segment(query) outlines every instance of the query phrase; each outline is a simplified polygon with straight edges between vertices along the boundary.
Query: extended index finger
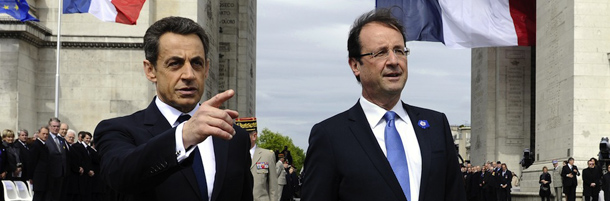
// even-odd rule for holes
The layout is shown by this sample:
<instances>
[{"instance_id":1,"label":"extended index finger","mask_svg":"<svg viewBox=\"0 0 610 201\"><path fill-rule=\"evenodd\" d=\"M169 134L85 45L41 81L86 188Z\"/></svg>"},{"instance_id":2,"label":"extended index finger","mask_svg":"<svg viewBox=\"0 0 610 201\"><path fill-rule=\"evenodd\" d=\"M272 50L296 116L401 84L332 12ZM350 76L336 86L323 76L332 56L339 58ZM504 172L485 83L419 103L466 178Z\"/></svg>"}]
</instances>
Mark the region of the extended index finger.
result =
<instances>
[{"instance_id":1,"label":"extended index finger","mask_svg":"<svg viewBox=\"0 0 610 201\"><path fill-rule=\"evenodd\" d=\"M235 93L234 90L230 89L216 95L210 99L202 103L203 104L209 105L217 108L221 106L224 102L233 97Z\"/></svg>"}]
</instances>

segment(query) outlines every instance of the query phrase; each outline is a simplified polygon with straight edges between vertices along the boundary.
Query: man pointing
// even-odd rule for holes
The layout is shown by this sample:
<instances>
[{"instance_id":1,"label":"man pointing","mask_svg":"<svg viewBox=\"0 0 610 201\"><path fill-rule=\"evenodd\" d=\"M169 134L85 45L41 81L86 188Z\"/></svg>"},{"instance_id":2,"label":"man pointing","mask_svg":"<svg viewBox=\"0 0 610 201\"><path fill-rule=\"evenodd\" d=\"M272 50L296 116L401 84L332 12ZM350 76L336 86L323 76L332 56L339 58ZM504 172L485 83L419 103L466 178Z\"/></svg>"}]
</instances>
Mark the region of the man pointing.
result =
<instances>
[{"instance_id":1,"label":"man pointing","mask_svg":"<svg viewBox=\"0 0 610 201\"><path fill-rule=\"evenodd\" d=\"M209 39L202 27L190 19L178 17L168 17L155 22L146 32L144 39L144 47L146 59L143 63L145 76L156 86L156 96L147 108L130 115L102 121L98 124L94 135L101 158L101 177L118 196L114 200L252 200L252 177L250 173L250 141L247 133L242 129L233 125L233 119L239 115L236 111L219 109L223 102L231 98L235 92L229 89L200 104L209 70Z\"/></svg>"}]
</instances>

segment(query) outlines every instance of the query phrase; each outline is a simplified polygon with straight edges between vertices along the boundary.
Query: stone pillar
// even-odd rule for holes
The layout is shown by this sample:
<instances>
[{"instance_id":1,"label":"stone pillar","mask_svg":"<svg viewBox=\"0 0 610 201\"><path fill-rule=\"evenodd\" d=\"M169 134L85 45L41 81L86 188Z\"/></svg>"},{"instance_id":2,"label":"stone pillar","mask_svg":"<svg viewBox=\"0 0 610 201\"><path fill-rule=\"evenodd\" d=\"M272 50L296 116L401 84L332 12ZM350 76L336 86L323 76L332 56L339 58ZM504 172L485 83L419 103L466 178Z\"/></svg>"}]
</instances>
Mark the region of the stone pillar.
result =
<instances>
[{"instance_id":1,"label":"stone pillar","mask_svg":"<svg viewBox=\"0 0 610 201\"><path fill-rule=\"evenodd\" d=\"M0 129L10 129L16 132L20 129L26 129L33 133L38 128L36 98L39 95L35 92L36 84L36 79L35 74L38 63L39 56L38 47L40 43L49 32L45 29L31 22L24 23L10 18L0 18L0 30L4 31L0 37L0 114Z\"/></svg>"},{"instance_id":2,"label":"stone pillar","mask_svg":"<svg viewBox=\"0 0 610 201\"><path fill-rule=\"evenodd\" d=\"M220 55L219 70L219 93L228 89L236 89L236 95L225 103L225 107L236 110L240 113L240 116L255 116L256 84L256 1L250 0L220 0L220 38L219 51Z\"/></svg>"},{"instance_id":3,"label":"stone pillar","mask_svg":"<svg viewBox=\"0 0 610 201\"><path fill-rule=\"evenodd\" d=\"M530 118L531 96L531 52L530 47L495 47L491 48L477 48L472 50L472 109L471 152L470 160L476 165L480 165L487 161L500 161L507 164L508 168L518 174L521 167L519 164L524 148L530 148L531 122Z\"/></svg>"}]
</instances>

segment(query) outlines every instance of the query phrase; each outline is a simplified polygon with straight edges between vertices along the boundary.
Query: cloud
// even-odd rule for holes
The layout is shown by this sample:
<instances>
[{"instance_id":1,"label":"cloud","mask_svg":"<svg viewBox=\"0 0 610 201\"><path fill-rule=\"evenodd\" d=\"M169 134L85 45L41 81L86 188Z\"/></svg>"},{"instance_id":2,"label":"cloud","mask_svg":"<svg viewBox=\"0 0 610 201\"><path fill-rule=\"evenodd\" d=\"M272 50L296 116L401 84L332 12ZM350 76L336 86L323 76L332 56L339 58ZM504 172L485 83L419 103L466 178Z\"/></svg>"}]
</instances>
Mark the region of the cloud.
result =
<instances>
[{"instance_id":1,"label":"cloud","mask_svg":"<svg viewBox=\"0 0 610 201\"><path fill-rule=\"evenodd\" d=\"M259 0L257 7L257 104L256 113L259 129L266 128L290 137L297 146L307 150L309 133L314 124L352 107L360 96L361 89L350 70L347 61L347 38L350 26L357 17L366 12L374 9L374 1L367 0L357 1L323 0L303 1ZM459 125L470 121L470 50L461 50L447 49L442 43L420 42L410 42L406 45L412 50L409 59L409 79L402 95L402 100L409 104L428 108L446 113L451 124Z\"/></svg>"}]
</instances>

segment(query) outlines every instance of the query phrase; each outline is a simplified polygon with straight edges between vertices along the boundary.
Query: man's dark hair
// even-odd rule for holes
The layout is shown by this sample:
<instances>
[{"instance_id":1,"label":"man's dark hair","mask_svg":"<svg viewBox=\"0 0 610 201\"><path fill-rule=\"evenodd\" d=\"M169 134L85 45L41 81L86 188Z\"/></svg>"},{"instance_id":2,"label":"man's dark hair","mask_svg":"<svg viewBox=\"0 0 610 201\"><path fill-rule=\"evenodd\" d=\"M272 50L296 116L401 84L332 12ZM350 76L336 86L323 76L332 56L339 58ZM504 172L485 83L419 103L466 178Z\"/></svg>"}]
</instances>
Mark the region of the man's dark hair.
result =
<instances>
[{"instance_id":1,"label":"man's dark hair","mask_svg":"<svg viewBox=\"0 0 610 201\"><path fill-rule=\"evenodd\" d=\"M205 57L208 58L209 46L209 40L208 36L203 28L198 24L192 20L187 18L171 16L172 17L166 17L156 22L149 27L146 32L144 36L143 45L146 59L155 67L159 52L159 40L162 35L169 32L182 35L195 34L199 37L202 42L204 47Z\"/></svg>"},{"instance_id":2,"label":"man's dark hair","mask_svg":"<svg viewBox=\"0 0 610 201\"><path fill-rule=\"evenodd\" d=\"M366 13L362 15L357 19L355 21L350 30L348 40L348 58L354 58L361 63L361 42L359 37L362 29L365 25L374 22L386 25L389 27L393 28L400 32L403 38L403 41L406 42L406 36L404 32L404 28L402 24L393 16L390 9L384 8L375 9ZM356 80L360 81L358 76Z\"/></svg>"},{"instance_id":3,"label":"man's dark hair","mask_svg":"<svg viewBox=\"0 0 610 201\"><path fill-rule=\"evenodd\" d=\"M80 131L78 134L79 138L81 138L81 139L85 137L86 135L92 137L92 134L90 132L86 131Z\"/></svg>"},{"instance_id":4,"label":"man's dark hair","mask_svg":"<svg viewBox=\"0 0 610 201\"><path fill-rule=\"evenodd\" d=\"M23 132L27 135L29 135L29 134L28 130L24 129L22 129L21 128L20 133Z\"/></svg>"},{"instance_id":5,"label":"man's dark hair","mask_svg":"<svg viewBox=\"0 0 610 201\"><path fill-rule=\"evenodd\" d=\"M61 123L61 122L58 118L54 117L50 118L50 119L48 123L50 125L51 122L56 122Z\"/></svg>"},{"instance_id":6,"label":"man's dark hair","mask_svg":"<svg viewBox=\"0 0 610 201\"><path fill-rule=\"evenodd\" d=\"M40 133L42 129L47 129L48 132L49 130L48 126L41 126L38 130L39 134Z\"/></svg>"}]
</instances>

